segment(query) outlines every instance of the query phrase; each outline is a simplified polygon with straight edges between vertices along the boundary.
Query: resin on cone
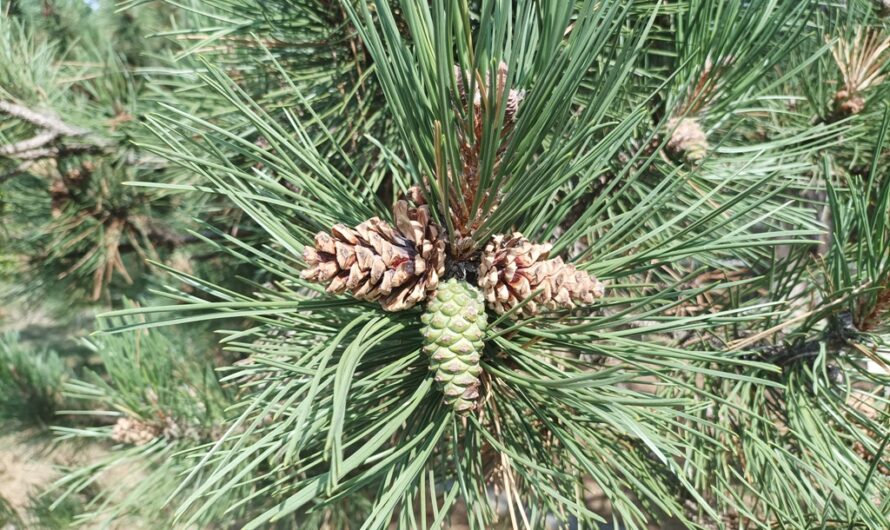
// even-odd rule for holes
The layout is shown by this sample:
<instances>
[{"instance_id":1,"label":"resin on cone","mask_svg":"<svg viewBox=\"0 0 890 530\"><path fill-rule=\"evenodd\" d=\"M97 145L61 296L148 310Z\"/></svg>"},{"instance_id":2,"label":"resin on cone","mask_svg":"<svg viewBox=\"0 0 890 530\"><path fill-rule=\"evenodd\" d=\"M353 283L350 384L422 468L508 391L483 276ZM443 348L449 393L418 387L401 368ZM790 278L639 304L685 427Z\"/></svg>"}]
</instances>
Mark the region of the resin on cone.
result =
<instances>
[{"instance_id":1,"label":"resin on cone","mask_svg":"<svg viewBox=\"0 0 890 530\"><path fill-rule=\"evenodd\" d=\"M483 297L479 290L466 282L451 278L440 286L428 304L426 312L420 317L423 323L424 351L429 357L431 370L435 375L435 379L444 396L444 400L458 412L464 414L475 409L479 392L479 377L482 371L480 363L487 320Z\"/></svg>"}]
</instances>

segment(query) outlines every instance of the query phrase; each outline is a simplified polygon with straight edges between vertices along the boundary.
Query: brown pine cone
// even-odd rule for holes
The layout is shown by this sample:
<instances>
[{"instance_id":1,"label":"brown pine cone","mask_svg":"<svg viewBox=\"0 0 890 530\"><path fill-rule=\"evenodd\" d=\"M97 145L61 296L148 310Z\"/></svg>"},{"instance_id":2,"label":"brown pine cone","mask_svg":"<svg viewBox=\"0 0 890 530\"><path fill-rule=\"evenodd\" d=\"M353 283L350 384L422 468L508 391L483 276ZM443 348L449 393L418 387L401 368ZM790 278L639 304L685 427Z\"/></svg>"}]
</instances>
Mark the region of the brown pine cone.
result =
<instances>
[{"instance_id":1,"label":"brown pine cone","mask_svg":"<svg viewBox=\"0 0 890 530\"><path fill-rule=\"evenodd\" d=\"M672 154L683 157L688 161L693 163L701 161L706 155L709 149L709 145L706 134L701 125L695 118L672 118L667 125L667 129L673 132L667 144L667 148Z\"/></svg>"},{"instance_id":2,"label":"brown pine cone","mask_svg":"<svg viewBox=\"0 0 890 530\"><path fill-rule=\"evenodd\" d=\"M537 291L533 298L516 312L521 316L534 316L544 309L552 310L573 308L580 304L590 304L605 293L603 284L591 275L563 262L561 258L547 259L552 246L548 244L534 244L517 232L510 236L496 235L483 250L479 272L479 285L489 306L499 314L510 310Z\"/></svg>"},{"instance_id":3,"label":"brown pine cone","mask_svg":"<svg viewBox=\"0 0 890 530\"><path fill-rule=\"evenodd\" d=\"M145 445L151 442L161 434L160 429L156 426L135 418L121 417L117 421L113 427L111 437L114 442L138 446Z\"/></svg>"},{"instance_id":4,"label":"brown pine cone","mask_svg":"<svg viewBox=\"0 0 890 530\"><path fill-rule=\"evenodd\" d=\"M497 99L505 98L505 108L504 125L505 129L512 126L519 108L526 95L524 91L516 89L510 89L508 93L504 94L508 71L508 65L502 60L498 66L493 87L490 71L486 74L484 87L478 86L478 82L474 83L474 90L472 99L474 116L476 128L481 127L481 117L483 102L483 87L486 94L491 90L498 90ZM467 95L467 91L464 81L465 73L459 65L453 65L460 102L466 109L469 103ZM481 131L477 130L477 138Z\"/></svg>"},{"instance_id":5,"label":"brown pine cone","mask_svg":"<svg viewBox=\"0 0 890 530\"><path fill-rule=\"evenodd\" d=\"M304 279L328 284L327 292L340 294L348 290L357 300L378 301L385 311L398 311L407 309L424 300L435 290L444 271L445 249L444 229L431 222L428 206L409 207L407 201L398 201L394 209L395 227L375 216L353 228L340 224L334 226L329 234L320 231L315 237L315 247L304 247L304 258L308 267L301 275Z\"/></svg>"}]
</instances>

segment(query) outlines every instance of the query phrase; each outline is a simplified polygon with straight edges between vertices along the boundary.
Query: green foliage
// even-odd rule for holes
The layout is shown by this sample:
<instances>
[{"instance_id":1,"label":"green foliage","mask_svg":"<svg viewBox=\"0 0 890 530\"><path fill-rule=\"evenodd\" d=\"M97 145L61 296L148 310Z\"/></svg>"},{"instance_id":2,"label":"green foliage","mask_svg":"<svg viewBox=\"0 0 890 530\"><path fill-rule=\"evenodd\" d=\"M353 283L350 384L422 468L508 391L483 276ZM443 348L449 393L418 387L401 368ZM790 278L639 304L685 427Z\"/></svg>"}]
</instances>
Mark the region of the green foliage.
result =
<instances>
[{"instance_id":1,"label":"green foliage","mask_svg":"<svg viewBox=\"0 0 890 530\"><path fill-rule=\"evenodd\" d=\"M80 499L70 498L59 504L53 504L50 498L42 496L32 498L30 503L25 508L28 525L22 527L39 530L62 530L71 528L76 526L76 516L85 509Z\"/></svg>"},{"instance_id":2,"label":"green foliage","mask_svg":"<svg viewBox=\"0 0 890 530\"><path fill-rule=\"evenodd\" d=\"M385 527L394 517L404 528L436 526L462 500L472 527L484 528L497 518L489 499L491 483L506 493L512 522L535 528L549 518L595 524L605 521L584 504L586 476L607 493L615 519L634 529L658 514L689 522L731 514L805 528L817 513L831 520L876 522L881 512L863 509L858 497L881 489L866 482L863 465L838 487L832 462L843 436L817 445L798 435L797 414L789 408L781 417L796 435L783 435L756 413L772 399L789 400L784 368L750 353L723 349L741 330L770 325L780 308L759 289L782 269L773 257L778 249L807 245L818 228L810 205L794 200L821 164L817 155L853 131L842 124L782 129L782 136L754 144L731 124L714 157L691 169L637 149L603 193L587 196L645 125L646 107L655 95L643 93L629 100L619 87L627 83L658 17L632 18L627 6L615 1L581 6L489 3L472 15L460 2L402 3L398 18L386 3L345 5L366 46L404 148L403 176L394 177L397 189L428 181L435 213L457 239L449 208L477 209L477 245L491 234L514 228L543 241L561 232L556 251L582 245L575 264L612 283L597 312L539 317L523 322L498 318L487 331L481 412L461 421L439 403L426 374L416 313L385 315L353 301L321 298L297 277L299 252L313 232L337 222L356 223L372 214L363 196L376 179L334 168L354 166L326 135L320 149L296 112L265 108L209 63L206 84L235 107L275 146L271 153L200 116L176 109L151 119L163 146L154 151L206 177L207 189L240 205L268 235L268 246L229 239L219 247L268 274L273 283L252 286L252 295L202 282L203 297L169 295L180 304L110 313L105 327L116 331L239 316L256 322L244 331L225 331L227 348L251 354L252 364L234 373L246 381L236 424L248 426L244 432L205 449L186 483L195 485L176 513L186 525L211 512L244 477L277 483L244 498L278 503L248 524L247 528L332 507L340 499L369 495L374 504L364 516L364 528ZM690 8L702 20L717 19L710 30L680 37L675 66L697 61L687 78L648 88L681 97L702 70L707 49L739 51L703 109L718 124L739 114L748 128L764 109L740 109L799 73L766 76L776 63L761 63L762 52L805 32L808 11L792 2L761 10L704 2ZM491 143L503 125L506 103L490 91L478 131L461 133L478 144L480 184L475 195L456 205L450 193L465 173L456 138L473 120L454 111L463 84L468 94L503 59L507 65L507 90L516 85L528 93L505 144ZM758 473L797 470L796 481L744 485L732 463L693 455L740 456L731 447L748 437L715 423L715 408L747 429L770 430L742 449ZM743 278L696 285L693 280L713 268ZM755 402L727 399L725 386L754 389ZM267 170L256 172L219 153L233 150ZM718 301L691 315L682 309L701 296ZM140 324L118 324L115 319L136 313L159 318ZM456 80L452 63L480 76ZM388 207L372 206L374 215L388 216ZM719 30L742 17L736 32ZM666 391L663 396L645 389L644 382ZM683 102L660 96L673 109ZM770 502L773 486L784 494ZM752 494L766 504L748 505Z\"/></svg>"},{"instance_id":3,"label":"green foliage","mask_svg":"<svg viewBox=\"0 0 890 530\"><path fill-rule=\"evenodd\" d=\"M111 282L109 303L133 293L148 303L107 312L91 345L103 369L65 385L66 396L87 403L82 424L56 428L61 437L105 444L108 455L69 472L52 487L53 504L86 498L77 522L87 524L142 520L165 527L439 528L464 513L470 529L618 526L636 530L671 520L689 528L881 528L888 518L890 227L889 138L887 23L868 2L701 0L655 1L413 0L208 0L200 2L127 2L122 13L61 2L51 18L23 6L0 40L0 97L53 109L59 118L92 132L61 137L53 148L90 139L92 149L21 170L21 158L2 162L18 172L2 186L11 219L3 252L26 256L47 282L21 281L25 289L69 284L95 298L96 279L132 276L134 291ZM444 403L423 348L421 306L393 314L304 280L302 251L319 231L391 216L393 203L414 185L447 236L448 258L442 280L474 281L480 251L493 235L518 231L606 284L606 295L591 306L529 314L487 315L476 409L465 415ZM32 119L0 123L0 142L13 143L40 133ZM138 470L120 491L92 490L98 476L117 467ZM95 24L82 45L67 39L73 19ZM31 387L49 379L52 371L8 353L32 370ZM215 326L224 355L207 345L205 326ZM589 501L599 491L608 501L609 513L597 512ZM64 184L64 202L45 192L54 178ZM24 53L36 68L5 64Z\"/></svg>"},{"instance_id":4,"label":"green foliage","mask_svg":"<svg viewBox=\"0 0 890 530\"><path fill-rule=\"evenodd\" d=\"M53 507L48 497L30 497L28 504L17 510L8 502L0 496L0 522L5 530L60 530L72 528L75 523L75 518L84 508L78 499L72 498L61 504Z\"/></svg>"},{"instance_id":5,"label":"green foliage","mask_svg":"<svg viewBox=\"0 0 890 530\"><path fill-rule=\"evenodd\" d=\"M49 13L26 11L20 16L0 20L3 38L0 50L0 98L7 107L0 135L4 157L0 159L0 174L5 214L13 221L0 235L5 252L22 257L22 277L12 281L14 293L38 298L64 291L69 301L114 301L143 294L149 279L145 260L163 261L171 259L175 248L191 242L184 229L206 201L188 200L155 190L126 186L127 181L161 179L167 163L147 155L133 144L145 135L140 117L156 105L152 95L152 68L164 64L171 51L156 45L143 47L132 37L155 31L162 12L148 6L137 12L116 14L109 3L94 12L82 2L52 2ZM178 183L181 175L166 175L164 182Z\"/></svg>"},{"instance_id":6,"label":"green foliage","mask_svg":"<svg viewBox=\"0 0 890 530\"><path fill-rule=\"evenodd\" d=\"M69 381L64 385L66 397L89 404L95 409L87 413L96 419L85 426L55 427L62 440L82 438L113 444L108 454L75 469L55 483L49 491L53 508L84 495L87 510L81 510L76 519L107 524L135 517L161 521L166 499L178 489L182 475L189 469L179 452L216 439L228 427L222 423L223 411L230 399L210 368L210 352L194 351L195 346L185 339L173 340L157 332L141 332L123 337L103 337L89 345L102 360L103 374L87 373L83 378ZM123 492L118 484L109 484L104 488L93 488L100 474L127 474ZM210 516L219 517L222 506Z\"/></svg>"},{"instance_id":7,"label":"green foliage","mask_svg":"<svg viewBox=\"0 0 890 530\"><path fill-rule=\"evenodd\" d=\"M71 375L63 360L53 351L37 349L21 341L16 334L8 333L0 336L0 428L6 430L34 425L45 426L57 422L56 413L64 408L65 401L61 394L61 387Z\"/></svg>"},{"instance_id":8,"label":"green foliage","mask_svg":"<svg viewBox=\"0 0 890 530\"><path fill-rule=\"evenodd\" d=\"M877 165L890 129L890 109L885 110L866 184L853 174L827 183L828 199L831 207L833 240L824 259L802 271L799 254L777 262L771 282L775 286L796 284L795 275L808 274L812 280L799 292L783 293L774 318L751 330L755 335L734 345L734 350L762 343L753 339L768 339L771 343L753 349L782 370L774 379L782 385L772 389L726 381L712 381L714 393L743 410L761 410L763 416L742 418L740 413L724 405L705 413L716 421L712 433L729 443L726 433L734 433L737 452L701 453L699 458L713 469L704 485L717 491L736 481L764 477L761 487L747 491L758 499L747 504L756 518L760 510L776 512L779 520L830 521L861 525L866 528L879 527L886 521L886 486L878 486L882 457L888 438L887 395L888 376L886 370L885 338L879 330L885 304L888 267L886 217L890 211L887 192L890 175ZM788 465L783 470L758 455L773 448L787 452ZM826 174L837 172L828 156L823 159ZM806 299L819 298L819 304L807 312ZM820 510L811 513L805 506L823 506ZM721 474L720 469L734 469L734 474ZM764 407L763 403L783 405Z\"/></svg>"}]
</instances>

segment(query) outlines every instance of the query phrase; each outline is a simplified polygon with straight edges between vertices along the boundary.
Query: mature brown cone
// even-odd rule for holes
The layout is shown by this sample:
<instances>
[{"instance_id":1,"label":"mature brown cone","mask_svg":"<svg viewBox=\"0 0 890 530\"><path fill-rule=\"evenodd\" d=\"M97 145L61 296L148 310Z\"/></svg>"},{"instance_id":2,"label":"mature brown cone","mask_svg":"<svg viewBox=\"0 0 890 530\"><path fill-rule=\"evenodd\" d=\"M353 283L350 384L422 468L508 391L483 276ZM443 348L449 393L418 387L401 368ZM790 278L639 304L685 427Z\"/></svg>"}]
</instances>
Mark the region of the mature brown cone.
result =
<instances>
[{"instance_id":1,"label":"mature brown cone","mask_svg":"<svg viewBox=\"0 0 890 530\"><path fill-rule=\"evenodd\" d=\"M561 258L547 259L552 245L532 243L517 231L510 236L495 235L483 251L479 271L479 285L489 306L498 313L507 312L539 290L532 299L516 312L521 316L534 316L544 309L568 309L580 304L590 304L605 293L603 284L591 275L563 262Z\"/></svg>"},{"instance_id":2,"label":"mature brown cone","mask_svg":"<svg viewBox=\"0 0 890 530\"><path fill-rule=\"evenodd\" d=\"M378 301L386 311L401 311L425 300L435 290L444 271L445 249L444 229L431 222L428 206L410 207L406 201L398 201L394 209L395 227L375 216L353 228L337 223L328 234L320 231L315 237L315 247L304 247L304 259L309 267L300 275L305 279L328 284L327 291L338 295L348 290L359 300Z\"/></svg>"}]
</instances>

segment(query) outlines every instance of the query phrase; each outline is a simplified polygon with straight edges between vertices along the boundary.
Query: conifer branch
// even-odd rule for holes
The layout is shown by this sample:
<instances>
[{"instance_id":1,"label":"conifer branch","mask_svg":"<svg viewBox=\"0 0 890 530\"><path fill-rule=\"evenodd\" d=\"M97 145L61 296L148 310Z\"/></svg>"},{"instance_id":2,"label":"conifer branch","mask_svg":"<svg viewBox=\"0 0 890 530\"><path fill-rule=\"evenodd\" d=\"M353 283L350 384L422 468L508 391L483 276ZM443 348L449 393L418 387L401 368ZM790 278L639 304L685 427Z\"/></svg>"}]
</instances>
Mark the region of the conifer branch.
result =
<instances>
[{"instance_id":1,"label":"conifer branch","mask_svg":"<svg viewBox=\"0 0 890 530\"><path fill-rule=\"evenodd\" d=\"M47 158L88 151L112 148L114 144L107 140L93 135L91 131L80 127L73 126L63 121L56 115L46 111L42 112L5 100L0 100L0 112L25 121L42 130L29 139L0 146L0 156L12 157L22 160L31 160ZM90 142L65 146L45 147L61 137L89 137Z\"/></svg>"},{"instance_id":2,"label":"conifer branch","mask_svg":"<svg viewBox=\"0 0 890 530\"><path fill-rule=\"evenodd\" d=\"M31 138L17 142L0 146L0 156L15 156L18 158L33 158L30 156L20 156L30 153L34 153L47 144L55 140L59 135L56 131L44 130Z\"/></svg>"},{"instance_id":3,"label":"conifer branch","mask_svg":"<svg viewBox=\"0 0 890 530\"><path fill-rule=\"evenodd\" d=\"M28 122L42 129L53 132L61 136L83 136L89 134L90 131L79 127L72 126L64 122L57 116L48 112L40 112L12 102L4 100L0 100L0 112L1 112Z\"/></svg>"}]
</instances>

